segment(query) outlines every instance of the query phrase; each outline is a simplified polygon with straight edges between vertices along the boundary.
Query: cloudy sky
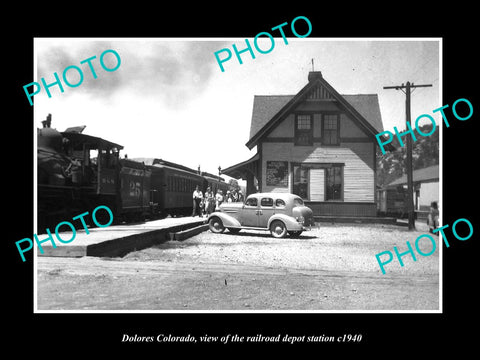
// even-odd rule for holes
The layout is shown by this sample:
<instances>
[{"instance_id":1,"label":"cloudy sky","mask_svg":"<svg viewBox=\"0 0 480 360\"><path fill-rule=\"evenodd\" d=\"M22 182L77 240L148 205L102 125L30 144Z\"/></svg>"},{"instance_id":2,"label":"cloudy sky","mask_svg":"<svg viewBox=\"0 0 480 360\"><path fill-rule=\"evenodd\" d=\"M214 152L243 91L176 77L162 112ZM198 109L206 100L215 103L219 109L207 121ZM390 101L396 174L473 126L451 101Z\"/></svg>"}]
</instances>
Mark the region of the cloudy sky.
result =
<instances>
[{"instance_id":1,"label":"cloudy sky","mask_svg":"<svg viewBox=\"0 0 480 360\"><path fill-rule=\"evenodd\" d=\"M74 65L83 69L84 79L80 86L72 88L65 85L63 94L56 86L50 88L52 97L48 98L44 90L34 97L34 128L40 127L47 114L52 113L52 126L61 132L70 126L86 125L84 133L100 137L124 145L121 156L136 157L156 157L183 164L195 169L200 165L203 171L217 173L218 166L225 168L247 159L256 153L244 146L248 139L254 95L272 95L295 94L305 85L314 58L314 67L340 94L378 94L385 130L393 130L393 126L405 129L405 93L395 90L384 90L383 86L397 85L408 81L418 84L433 84L432 88L417 88L412 94L412 120L441 106L441 45L438 39L351 39L289 38L286 46L281 38L275 38L275 48L268 54L255 53L256 58L252 59L248 52L242 54L243 64L239 64L235 57L224 63L225 72L221 72L213 52L236 45L240 49L244 48L246 39L232 38L180 39L176 38L112 39L36 38L35 43L35 82L44 77L47 84L54 81L53 73L57 72L60 78L66 66ZM121 56L121 65L116 71L106 72L99 64L100 53L109 49L115 50ZM91 62L97 75L95 80L88 66L79 62L93 56L97 57ZM114 66L116 61L111 53L104 57L107 66ZM69 70L68 79L71 83L79 82L74 70ZM270 41L258 43L262 49L269 49Z\"/></svg>"}]
</instances>

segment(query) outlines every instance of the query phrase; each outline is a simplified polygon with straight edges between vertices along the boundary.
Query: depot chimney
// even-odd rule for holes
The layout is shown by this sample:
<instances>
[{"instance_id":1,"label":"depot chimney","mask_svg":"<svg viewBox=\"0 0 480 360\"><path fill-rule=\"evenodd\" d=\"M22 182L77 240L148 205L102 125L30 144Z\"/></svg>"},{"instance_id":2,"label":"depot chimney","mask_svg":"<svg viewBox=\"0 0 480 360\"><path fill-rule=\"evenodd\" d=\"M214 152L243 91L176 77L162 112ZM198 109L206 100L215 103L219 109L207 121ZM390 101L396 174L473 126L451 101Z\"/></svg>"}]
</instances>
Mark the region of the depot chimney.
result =
<instances>
[{"instance_id":1,"label":"depot chimney","mask_svg":"<svg viewBox=\"0 0 480 360\"><path fill-rule=\"evenodd\" d=\"M322 76L321 71L310 71L308 75L308 81L310 82L315 80L316 79L322 78Z\"/></svg>"}]
</instances>

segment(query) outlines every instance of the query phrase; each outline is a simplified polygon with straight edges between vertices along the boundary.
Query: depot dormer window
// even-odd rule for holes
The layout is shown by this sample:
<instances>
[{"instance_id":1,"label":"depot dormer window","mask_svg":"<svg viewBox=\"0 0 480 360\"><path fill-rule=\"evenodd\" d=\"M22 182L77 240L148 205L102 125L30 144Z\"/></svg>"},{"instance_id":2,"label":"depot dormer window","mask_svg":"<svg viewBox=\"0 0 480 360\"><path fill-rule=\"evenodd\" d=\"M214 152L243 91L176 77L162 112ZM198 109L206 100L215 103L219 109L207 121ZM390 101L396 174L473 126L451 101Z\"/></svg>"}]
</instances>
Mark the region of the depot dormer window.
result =
<instances>
[{"instance_id":1,"label":"depot dormer window","mask_svg":"<svg viewBox=\"0 0 480 360\"><path fill-rule=\"evenodd\" d=\"M309 146L313 145L313 123L311 114L297 114L295 120L295 145L302 146Z\"/></svg>"},{"instance_id":2,"label":"depot dormer window","mask_svg":"<svg viewBox=\"0 0 480 360\"><path fill-rule=\"evenodd\" d=\"M340 145L339 126L339 114L323 114L322 131L322 145Z\"/></svg>"}]
</instances>

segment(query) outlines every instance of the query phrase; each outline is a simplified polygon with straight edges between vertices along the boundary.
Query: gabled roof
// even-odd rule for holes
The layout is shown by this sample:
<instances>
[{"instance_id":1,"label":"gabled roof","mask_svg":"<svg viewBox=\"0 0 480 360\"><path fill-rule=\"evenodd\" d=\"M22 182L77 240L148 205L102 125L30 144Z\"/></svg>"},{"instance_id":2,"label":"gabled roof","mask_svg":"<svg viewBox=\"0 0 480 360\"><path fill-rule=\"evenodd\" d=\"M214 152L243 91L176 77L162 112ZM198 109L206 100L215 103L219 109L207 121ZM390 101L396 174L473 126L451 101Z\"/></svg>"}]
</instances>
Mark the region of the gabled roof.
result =
<instances>
[{"instance_id":1,"label":"gabled roof","mask_svg":"<svg viewBox=\"0 0 480 360\"><path fill-rule=\"evenodd\" d=\"M285 118L285 116L307 97L310 91L320 86L328 98L328 100L336 100L341 107L345 108L347 112L361 124L373 135L383 131L383 125L381 117L377 94L340 95L322 76L320 72L309 73L309 83L295 95L255 95L254 98L250 134L250 138L246 146L252 149L263 135Z\"/></svg>"},{"instance_id":2,"label":"gabled roof","mask_svg":"<svg viewBox=\"0 0 480 360\"><path fill-rule=\"evenodd\" d=\"M252 114L251 126L250 133L250 139L256 135L266 124L269 120L283 108L295 95L254 95L253 109Z\"/></svg>"},{"instance_id":3,"label":"gabled roof","mask_svg":"<svg viewBox=\"0 0 480 360\"><path fill-rule=\"evenodd\" d=\"M371 124L377 133L384 131L377 94L358 94L356 95L342 95L353 107L355 109Z\"/></svg>"},{"instance_id":4,"label":"gabled roof","mask_svg":"<svg viewBox=\"0 0 480 360\"><path fill-rule=\"evenodd\" d=\"M415 170L413 172L413 182L423 182L439 180L439 165L434 165L432 166ZM407 183L407 176L406 174L388 184L387 187L394 186L402 185Z\"/></svg>"}]
</instances>

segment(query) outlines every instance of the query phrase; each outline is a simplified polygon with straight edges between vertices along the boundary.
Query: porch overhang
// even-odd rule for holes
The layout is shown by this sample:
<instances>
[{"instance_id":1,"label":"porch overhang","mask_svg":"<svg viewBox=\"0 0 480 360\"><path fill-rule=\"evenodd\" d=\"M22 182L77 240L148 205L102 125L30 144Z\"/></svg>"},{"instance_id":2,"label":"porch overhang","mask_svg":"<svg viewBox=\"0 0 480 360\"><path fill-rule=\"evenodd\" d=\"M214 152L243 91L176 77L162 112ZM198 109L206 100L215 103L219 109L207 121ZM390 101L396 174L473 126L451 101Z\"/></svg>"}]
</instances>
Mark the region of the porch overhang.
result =
<instances>
[{"instance_id":1,"label":"porch overhang","mask_svg":"<svg viewBox=\"0 0 480 360\"><path fill-rule=\"evenodd\" d=\"M246 180L252 176L257 177L259 157L258 153L251 158L247 160L237 164L224 169L222 169L222 173L237 179L241 179Z\"/></svg>"}]
</instances>

